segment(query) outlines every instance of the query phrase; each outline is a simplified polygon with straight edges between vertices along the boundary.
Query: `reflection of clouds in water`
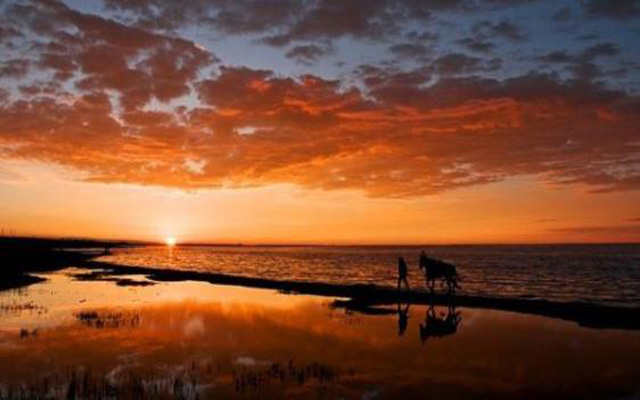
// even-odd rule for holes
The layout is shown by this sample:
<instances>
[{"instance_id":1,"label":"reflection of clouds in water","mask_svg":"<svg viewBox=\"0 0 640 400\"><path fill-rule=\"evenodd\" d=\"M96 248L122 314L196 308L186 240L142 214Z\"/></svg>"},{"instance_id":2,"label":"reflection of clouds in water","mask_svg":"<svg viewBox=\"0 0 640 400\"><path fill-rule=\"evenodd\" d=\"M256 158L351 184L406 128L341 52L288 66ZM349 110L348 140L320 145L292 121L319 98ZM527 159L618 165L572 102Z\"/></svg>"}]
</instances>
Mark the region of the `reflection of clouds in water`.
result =
<instances>
[{"instance_id":1,"label":"reflection of clouds in water","mask_svg":"<svg viewBox=\"0 0 640 400\"><path fill-rule=\"evenodd\" d=\"M518 374L528 378L513 384L525 394L556 390L558 385L570 381L567 391L580 396L579 382L590 382L594 398L613 388L637 388L637 358L640 342L630 332L585 330L572 323L500 311L464 309L464 334L452 336L446 322L447 306L436 306L434 316L440 321L424 320L428 306L412 304L405 340L398 340L396 307L375 307L376 313L348 313L332 308L326 299L280 295L275 292L180 283L159 285L154 289L169 292L200 288L197 300L166 301L166 292L152 305L122 307L121 301L129 291L110 282L85 282L66 281L65 291L77 293L51 306L39 297L16 298L14 304L47 304L50 313L64 307L67 316L75 315L74 320L58 319L55 329L44 330L27 341L19 339L18 330L0 323L0 399L3 385L33 399L33 392L45 396L51 390L65 398L70 387L96 397L107 391L128 398L219 398L226 394L228 398L266 397L283 398L291 390L313 397L321 387L329 398L412 398L411 394L441 393L452 390L451 381L462 382L460 398L471 398L490 389L498 397L504 390L504 379L512 376L514 355L521 364ZM89 299L93 289L113 286L114 305L97 309L90 299L89 307L76 304L78 292ZM418 338L418 325L428 323L425 337L440 337L423 348ZM602 378L602 370L621 370L615 378ZM573 367L578 349L581 357L580 369ZM428 385L415 386L419 380L431 381ZM43 357L54 361L51 365L43 363ZM521 344L536 342L535 349ZM231 303L226 296L231 293L236 296ZM246 303L240 303L241 294L247 298ZM543 362L546 373L539 374ZM255 300L272 297L264 303ZM32 321L41 317L30 314ZM125 329L92 329L97 327Z\"/></svg>"},{"instance_id":2,"label":"reflection of clouds in water","mask_svg":"<svg viewBox=\"0 0 640 400\"><path fill-rule=\"evenodd\" d=\"M235 345L239 344L238 343L238 340L236 336L232 331L227 331L226 334L226 338L228 343Z\"/></svg>"},{"instance_id":3,"label":"reflection of clouds in water","mask_svg":"<svg viewBox=\"0 0 640 400\"><path fill-rule=\"evenodd\" d=\"M115 386L118 382L117 380L117 376L123 372L125 370L126 366L122 365L118 365L105 375L105 379L106 379L108 383Z\"/></svg>"},{"instance_id":4,"label":"reflection of clouds in water","mask_svg":"<svg viewBox=\"0 0 640 400\"><path fill-rule=\"evenodd\" d=\"M138 352L135 352L131 353L118 355L118 359L121 360L126 363L130 363L134 361L142 355L142 353Z\"/></svg>"},{"instance_id":5,"label":"reflection of clouds in water","mask_svg":"<svg viewBox=\"0 0 640 400\"><path fill-rule=\"evenodd\" d=\"M382 388L377 388L370 391L365 392L362 396L362 400L373 400L379 397L381 394L383 390Z\"/></svg>"},{"instance_id":6,"label":"reflection of clouds in water","mask_svg":"<svg viewBox=\"0 0 640 400\"><path fill-rule=\"evenodd\" d=\"M9 333L0 333L0 352L5 351L15 351L20 349L21 345L17 342L13 341L9 339Z\"/></svg>"},{"instance_id":7,"label":"reflection of clouds in water","mask_svg":"<svg viewBox=\"0 0 640 400\"><path fill-rule=\"evenodd\" d=\"M191 337L204 334L205 328L204 322L201 316L196 316L190 318L185 322L183 330L186 337Z\"/></svg>"},{"instance_id":8,"label":"reflection of clouds in water","mask_svg":"<svg viewBox=\"0 0 640 400\"><path fill-rule=\"evenodd\" d=\"M254 366L265 365L269 365L272 363L269 361L260 361L248 356L238 356L234 362L236 364L244 366Z\"/></svg>"},{"instance_id":9,"label":"reflection of clouds in water","mask_svg":"<svg viewBox=\"0 0 640 400\"><path fill-rule=\"evenodd\" d=\"M477 313L471 312L468 311L470 310L463 307L459 309L463 316L464 314L464 327L468 329L476 325L479 317Z\"/></svg>"}]
</instances>

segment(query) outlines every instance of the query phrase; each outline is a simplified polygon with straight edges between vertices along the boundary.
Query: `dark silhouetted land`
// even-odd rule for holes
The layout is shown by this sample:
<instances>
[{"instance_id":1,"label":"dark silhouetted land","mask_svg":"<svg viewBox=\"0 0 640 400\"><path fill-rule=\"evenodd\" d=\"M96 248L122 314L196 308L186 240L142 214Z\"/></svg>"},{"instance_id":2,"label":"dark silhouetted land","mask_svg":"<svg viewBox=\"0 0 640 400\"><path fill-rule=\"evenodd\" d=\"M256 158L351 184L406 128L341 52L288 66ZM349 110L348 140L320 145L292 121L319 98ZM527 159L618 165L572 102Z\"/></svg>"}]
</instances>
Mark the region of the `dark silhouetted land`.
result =
<instances>
[{"instance_id":1,"label":"dark silhouetted land","mask_svg":"<svg viewBox=\"0 0 640 400\"><path fill-rule=\"evenodd\" d=\"M89 240L83 239L58 239L15 237L0 237L0 290L24 287L31 284L45 280L30 273L48 272L58 270L66 267L78 265L97 256L102 255L111 248L135 245L133 243L125 242Z\"/></svg>"}]
</instances>

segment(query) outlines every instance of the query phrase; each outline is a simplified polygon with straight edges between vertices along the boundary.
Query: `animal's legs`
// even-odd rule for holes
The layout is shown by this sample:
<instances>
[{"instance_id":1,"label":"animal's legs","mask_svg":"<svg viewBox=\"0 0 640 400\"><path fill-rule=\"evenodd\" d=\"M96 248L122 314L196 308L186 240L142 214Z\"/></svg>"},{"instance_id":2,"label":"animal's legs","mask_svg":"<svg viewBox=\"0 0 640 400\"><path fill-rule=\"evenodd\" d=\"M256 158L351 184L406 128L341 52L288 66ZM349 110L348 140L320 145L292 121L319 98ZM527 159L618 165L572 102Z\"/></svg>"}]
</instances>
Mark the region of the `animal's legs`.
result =
<instances>
[{"instance_id":1,"label":"animal's legs","mask_svg":"<svg viewBox=\"0 0 640 400\"><path fill-rule=\"evenodd\" d=\"M427 281L427 285L430 290L430 291L433 296L434 292L435 280L433 279L428 279Z\"/></svg>"}]
</instances>

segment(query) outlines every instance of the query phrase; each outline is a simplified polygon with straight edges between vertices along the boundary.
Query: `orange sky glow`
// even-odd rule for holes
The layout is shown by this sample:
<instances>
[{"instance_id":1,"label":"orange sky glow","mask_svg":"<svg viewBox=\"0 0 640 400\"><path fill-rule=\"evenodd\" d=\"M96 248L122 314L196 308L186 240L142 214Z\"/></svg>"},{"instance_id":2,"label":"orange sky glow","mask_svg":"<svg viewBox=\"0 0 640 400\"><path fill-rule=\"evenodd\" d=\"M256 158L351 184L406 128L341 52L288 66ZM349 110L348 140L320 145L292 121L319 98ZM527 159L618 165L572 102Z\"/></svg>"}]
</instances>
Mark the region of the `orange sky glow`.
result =
<instances>
[{"instance_id":1,"label":"orange sky glow","mask_svg":"<svg viewBox=\"0 0 640 400\"><path fill-rule=\"evenodd\" d=\"M0 227L5 234L85 237L185 242L361 244L609 242L640 241L640 94L636 52L624 33L636 23L602 6L569 4L559 16L543 20L558 29L545 29L525 18L540 5L462 4L453 7L397 1L327 5L321 1L270 13L248 0L235 4L219 2L178 10L166 1L10 1L0 7ZM576 38L598 31L599 37L560 43L552 36L570 28ZM571 27L562 25L568 18L576 19Z\"/></svg>"}]
</instances>

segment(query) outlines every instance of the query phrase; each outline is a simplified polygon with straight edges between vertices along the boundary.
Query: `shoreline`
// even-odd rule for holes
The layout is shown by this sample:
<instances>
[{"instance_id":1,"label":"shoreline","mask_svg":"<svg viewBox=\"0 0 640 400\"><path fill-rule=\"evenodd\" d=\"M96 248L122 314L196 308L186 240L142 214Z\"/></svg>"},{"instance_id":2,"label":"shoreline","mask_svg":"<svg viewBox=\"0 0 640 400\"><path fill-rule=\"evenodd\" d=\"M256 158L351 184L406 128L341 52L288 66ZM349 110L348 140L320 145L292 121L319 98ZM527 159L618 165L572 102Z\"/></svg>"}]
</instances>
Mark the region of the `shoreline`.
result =
<instances>
[{"instance_id":1,"label":"shoreline","mask_svg":"<svg viewBox=\"0 0 640 400\"><path fill-rule=\"evenodd\" d=\"M23 293L3 293L4 317L1 331L0 372L4 397L185 398L288 398L293 391L301 394L295 398L367 398L372 388L385 386L384 399L434 397L451 398L628 398L637 393L640 371L636 368L640 345L639 331L586 329L570 322L524 314L461 307L455 310L419 305L409 307L379 307L377 313L346 312L326 297L284 294L271 290L188 281L137 288L119 288L110 280L84 281L75 277L89 274L99 278L109 278L102 272L73 267L49 274L48 282ZM141 275L131 275L128 279L147 282ZM612 376L601 371L617 371Z\"/></svg>"},{"instance_id":2,"label":"shoreline","mask_svg":"<svg viewBox=\"0 0 640 400\"><path fill-rule=\"evenodd\" d=\"M32 274L60 270L67 267L76 267L91 271L75 278L90 280L110 280L120 286L142 285L126 279L126 275L143 275L151 281L160 282L198 281L216 284L275 290L284 293L313 295L333 298L334 306L362 313L381 311L380 307L399 304L450 305L452 300L447 294L434 294L424 291L399 292L394 288L379 286L371 284L336 284L319 282L280 280L213 273L118 265L94 260L105 253L94 250L105 242L83 242L84 248L71 251L51 246L51 242L40 242L41 246L34 246L33 242L18 241L20 245L9 247L0 256L2 267L0 271L0 290L18 289L41 282L45 279ZM571 321L585 327L604 329L640 330L640 307L613 306L582 302L562 302L539 299L509 298L466 295L456 295L453 299L455 306L516 312ZM114 247L126 246L109 243Z\"/></svg>"},{"instance_id":3,"label":"shoreline","mask_svg":"<svg viewBox=\"0 0 640 400\"><path fill-rule=\"evenodd\" d=\"M462 295L455 295L453 298L446 294L437 293L433 295L425 291L398 292L396 289L369 284L337 284L314 282L279 280L212 273L115 265L99 261L89 260L75 266L94 271L84 275L82 279L102 279L116 276L143 275L151 281L164 282L197 281L220 285L227 285L276 290L282 293L312 295L335 298L334 305L363 313L376 307L400 304L441 305L449 305L453 302L455 306L515 312L565 320L574 322L583 327L606 329L640 330L640 308L634 307L613 306L579 302L561 302L537 299L525 299Z\"/></svg>"}]
</instances>

